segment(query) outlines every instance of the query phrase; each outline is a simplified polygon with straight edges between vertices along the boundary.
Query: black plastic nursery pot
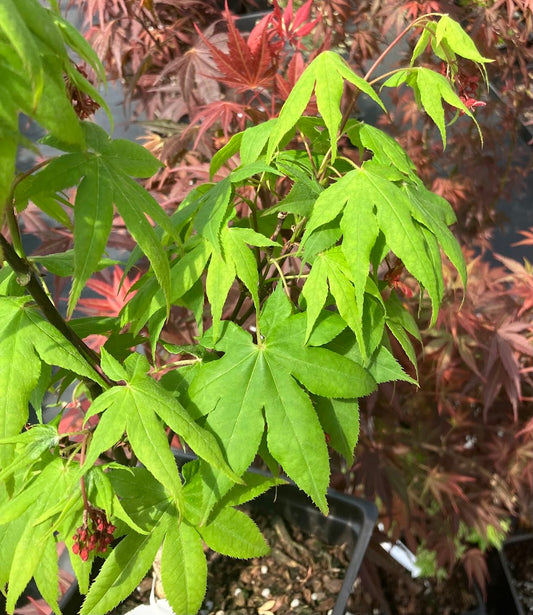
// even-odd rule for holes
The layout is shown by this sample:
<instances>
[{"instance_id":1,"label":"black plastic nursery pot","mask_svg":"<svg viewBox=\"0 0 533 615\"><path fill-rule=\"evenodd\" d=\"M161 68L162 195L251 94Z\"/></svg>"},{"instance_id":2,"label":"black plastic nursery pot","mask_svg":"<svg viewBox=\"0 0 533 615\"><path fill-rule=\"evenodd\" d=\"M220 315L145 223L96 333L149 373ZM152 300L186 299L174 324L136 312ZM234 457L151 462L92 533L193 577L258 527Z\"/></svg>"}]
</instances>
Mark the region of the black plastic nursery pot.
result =
<instances>
[{"instance_id":1,"label":"black plastic nursery pot","mask_svg":"<svg viewBox=\"0 0 533 615\"><path fill-rule=\"evenodd\" d=\"M400 541L391 544L386 536L380 532L375 532L367 551L361 572L362 585L360 589L362 593L358 598L362 604L367 604L365 613L376 615L407 614L420 615L487 615L486 605L481 590L475 582L470 584L460 565L455 568L447 579L439 581L414 574L416 563L413 553ZM374 599L368 603L369 596L364 594L369 594ZM497 615L508 615L504 610Z\"/></svg>"},{"instance_id":2,"label":"black plastic nursery pot","mask_svg":"<svg viewBox=\"0 0 533 615\"><path fill-rule=\"evenodd\" d=\"M498 553L499 575L497 565L493 565L496 577L496 583L489 596L491 607L489 611L490 615L502 614L509 615L533 615L533 533L513 535L505 541L502 548Z\"/></svg>"}]
</instances>

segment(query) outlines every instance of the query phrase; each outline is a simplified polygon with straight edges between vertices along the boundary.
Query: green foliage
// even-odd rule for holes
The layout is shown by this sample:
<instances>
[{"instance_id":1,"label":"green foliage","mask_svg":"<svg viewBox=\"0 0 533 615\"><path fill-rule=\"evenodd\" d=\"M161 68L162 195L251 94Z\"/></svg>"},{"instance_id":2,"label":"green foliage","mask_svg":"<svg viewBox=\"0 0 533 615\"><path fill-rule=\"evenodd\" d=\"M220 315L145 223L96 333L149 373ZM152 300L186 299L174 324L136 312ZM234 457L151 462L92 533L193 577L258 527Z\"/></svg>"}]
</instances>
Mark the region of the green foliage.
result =
<instances>
[{"instance_id":1,"label":"green foliage","mask_svg":"<svg viewBox=\"0 0 533 615\"><path fill-rule=\"evenodd\" d=\"M306 67L277 118L242 131L212 158L213 175L232 157L237 162L222 180L195 187L172 216L133 178L149 178L161 164L141 146L111 137L97 126L76 116L65 88L64 76L98 101L96 91L69 61L69 46L101 73L94 54L77 32L56 14L33 0L0 4L0 73L12 95L0 103L0 204L12 230L17 230L17 214L32 202L73 232L73 250L28 261L14 232L13 246L1 235L3 263L0 280L0 586L6 587L9 613L32 576L49 604L58 612L55 542L65 540L81 587L87 594L82 615L107 613L136 587L162 546L162 580L175 613L196 613L202 604L207 574L202 544L231 557L263 555L268 548L254 522L236 507L280 482L246 472L258 453L273 469L280 468L327 514L326 492L330 473L328 444L350 461L359 434L358 400L374 391L378 383L402 380L415 383L392 353L391 334L416 368L416 325L398 297L392 272L395 260L407 269L430 299L434 323L443 297L442 251L466 280L461 250L448 227L455 219L448 202L426 190L403 148L379 130L347 116L341 99L346 85L354 91L348 110L361 92L385 108L373 86L333 52L322 52ZM66 314L71 318L92 275L109 262L108 249L115 211L138 246L128 260L128 270L146 256L148 263L119 316L64 320L40 281L39 264L73 281ZM413 65L397 72L384 85L409 84L445 139L445 115L441 100L470 115L446 76ZM45 142L64 152L19 177L13 172L20 111L38 121L48 132ZM426 30L436 55L461 56L484 66L467 35L447 17L435 17ZM75 398L89 409L76 428L63 425L68 406L51 422L43 422L40 407L46 391L62 392L70 383L78 383ZM170 308L185 309L200 331L196 343L180 346L168 341ZM169 443L175 434L199 456L179 473ZM77 335L108 334L107 343L96 353ZM94 583L89 583L90 563L98 551L106 560ZM39 424L23 432L30 403L37 407ZM101 532L123 537L109 553ZM339 142L351 142L353 158L338 156ZM303 115L314 95L320 118ZM71 204L67 191L77 189Z\"/></svg>"}]
</instances>

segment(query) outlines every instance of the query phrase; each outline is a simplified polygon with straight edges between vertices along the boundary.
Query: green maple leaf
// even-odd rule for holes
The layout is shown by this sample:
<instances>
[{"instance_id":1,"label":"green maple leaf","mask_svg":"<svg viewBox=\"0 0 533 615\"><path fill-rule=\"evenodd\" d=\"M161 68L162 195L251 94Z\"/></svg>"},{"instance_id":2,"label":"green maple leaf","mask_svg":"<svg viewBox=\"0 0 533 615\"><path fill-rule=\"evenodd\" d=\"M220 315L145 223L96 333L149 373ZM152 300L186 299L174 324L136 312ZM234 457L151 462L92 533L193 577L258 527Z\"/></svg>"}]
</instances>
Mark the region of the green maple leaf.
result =
<instances>
[{"instance_id":1,"label":"green maple leaf","mask_svg":"<svg viewBox=\"0 0 533 615\"><path fill-rule=\"evenodd\" d=\"M446 125L443 101L454 107L470 117L475 123L482 141L481 130L474 116L455 91L449 81L445 76L425 67L414 67L407 69L402 69L389 78L382 87L398 87L404 83L412 88L419 107L424 109L438 127L444 147L446 147Z\"/></svg>"},{"instance_id":2,"label":"green maple leaf","mask_svg":"<svg viewBox=\"0 0 533 615\"><path fill-rule=\"evenodd\" d=\"M261 556L269 550L254 522L241 512L232 508L236 501L229 501L220 508L208 524L202 527L196 526L199 514L194 505L196 497L194 483L184 488L185 508L181 519L174 503L162 486L144 467L130 469L110 469L109 474L112 485L123 506L126 513L145 533L129 532L107 558L98 576L92 585L81 611L81 615L98 615L109 612L135 589L153 563L157 551L162 545L161 572L162 580L167 598L175 613L194 615L198 612L205 594L207 578L207 566L203 546L203 541L219 552L242 558ZM260 488L255 484L252 491ZM264 483L270 485L272 480Z\"/></svg>"},{"instance_id":3,"label":"green maple leaf","mask_svg":"<svg viewBox=\"0 0 533 615\"><path fill-rule=\"evenodd\" d=\"M8 565L0 567L0 583L4 584L8 581L7 611L12 613L19 597L32 577L34 577L42 594L55 611L59 608L57 604L58 586L58 568L54 528L51 517L41 521L43 513L57 506L58 502L64 501L77 486L75 466L69 466L66 461L48 454L43 455L40 468L35 469L22 490L10 499L4 498L0 492L0 537L2 549L2 559Z\"/></svg>"},{"instance_id":4,"label":"green maple leaf","mask_svg":"<svg viewBox=\"0 0 533 615\"><path fill-rule=\"evenodd\" d=\"M105 386L101 377L81 356L71 343L34 309L26 306L28 297L0 297L0 383L0 438L5 438L19 434L28 417L28 403L39 382L43 362L49 365L58 366L82 376L89 378ZM0 467L6 468L12 453L12 445L7 444L0 447Z\"/></svg>"},{"instance_id":5,"label":"green maple leaf","mask_svg":"<svg viewBox=\"0 0 533 615\"><path fill-rule=\"evenodd\" d=\"M354 398L370 393L375 385L374 380L362 366L326 349L305 345L306 321L305 313L290 316L291 308L289 303L280 290L272 295L265 305L260 320L263 339L255 344L250 334L231 323L225 323L222 335L213 348L226 354L221 359L202 365L191 384L190 393L193 400L203 412L208 413L207 424L216 435L227 452L228 462L237 474L242 474L252 461L260 445L266 422L268 448L287 473L315 502L322 511L328 511L325 495L329 478L329 460L323 432L307 391L327 397ZM218 480L218 497L230 488L225 480Z\"/></svg>"},{"instance_id":6,"label":"green maple leaf","mask_svg":"<svg viewBox=\"0 0 533 615\"><path fill-rule=\"evenodd\" d=\"M259 310L259 300L258 289L259 281L256 258L249 246L262 247L280 247L277 243L251 229L232 226L223 228L220 234L222 245L224 249L223 254L213 251L209 265L206 280L206 292L211 308L213 319L212 333L215 342L220 332L222 311L231 287L237 276L249 291L255 306Z\"/></svg>"},{"instance_id":7,"label":"green maple leaf","mask_svg":"<svg viewBox=\"0 0 533 615\"><path fill-rule=\"evenodd\" d=\"M384 110L384 105L370 84L360 76L353 72L345 60L332 51L325 51L318 55L306 68L298 80L284 104L276 122L271 125L266 157L267 163L271 160L276 149L287 132L291 130L300 119L314 91L318 109L328 130L332 153L331 158L335 160L337 149L338 131L341 125L342 115L340 109L340 103L344 88L344 81L347 81L366 94Z\"/></svg>"},{"instance_id":8,"label":"green maple leaf","mask_svg":"<svg viewBox=\"0 0 533 615\"><path fill-rule=\"evenodd\" d=\"M234 482L241 480L228 467L213 435L198 425L178 401L157 382L147 375L149 364L144 356L133 354L122 365L104 350L102 354L102 368L111 378L127 382L126 386L116 386L107 390L94 401L87 416L104 411L92 438L86 457L85 469L89 468L102 452L114 446L122 437L125 430L136 456L173 496L180 510L183 504L182 483L169 447L165 426L167 425L184 439L198 455L223 472Z\"/></svg>"},{"instance_id":9,"label":"green maple leaf","mask_svg":"<svg viewBox=\"0 0 533 615\"><path fill-rule=\"evenodd\" d=\"M174 236L174 227L165 212L153 197L135 181L132 177L149 177L162 166L157 159L140 145L121 139L112 140L104 130L89 122L81 122L81 126L89 151L68 153L53 160L43 169L20 184L17 191L18 199L24 203L30 198L38 203L47 204L47 198L62 199L57 194L69 187L78 185L74 209L74 268L73 283L68 306L68 315L72 312L87 280L97 268L105 250L110 232L115 207L141 250L148 257L165 300L165 307L169 310L171 278L167 255L159 237L147 216L171 236Z\"/></svg>"},{"instance_id":10,"label":"green maple leaf","mask_svg":"<svg viewBox=\"0 0 533 615\"><path fill-rule=\"evenodd\" d=\"M410 190L397 183L399 171L392 167L385 167L370 161L348 173L321 193L316 202L302 241L303 247L315 231L341 215L340 224L343 233L342 250L348 266L354 287L358 313L355 332L362 327L362 302L369 273L371 253L381 231L388 246L404 263L407 268L427 291L433 307L432 323L436 318L443 293L443 285L439 244L463 272L456 241L447 228L445 218L433 202L424 202L423 189L414 184Z\"/></svg>"}]
</instances>

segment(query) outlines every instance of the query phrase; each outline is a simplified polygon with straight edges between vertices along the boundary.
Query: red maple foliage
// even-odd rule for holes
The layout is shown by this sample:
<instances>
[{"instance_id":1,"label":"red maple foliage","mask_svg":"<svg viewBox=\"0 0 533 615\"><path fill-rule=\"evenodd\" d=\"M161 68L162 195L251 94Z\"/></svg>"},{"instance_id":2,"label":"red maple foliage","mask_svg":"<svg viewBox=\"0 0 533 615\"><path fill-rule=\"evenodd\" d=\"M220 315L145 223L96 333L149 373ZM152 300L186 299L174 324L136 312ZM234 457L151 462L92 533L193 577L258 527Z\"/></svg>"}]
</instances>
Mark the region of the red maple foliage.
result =
<instances>
[{"instance_id":1,"label":"red maple foliage","mask_svg":"<svg viewBox=\"0 0 533 615\"><path fill-rule=\"evenodd\" d=\"M228 52L225 53L219 49L198 31L202 39L210 51L221 74L216 80L233 88L240 93L248 91L260 92L262 88L268 88L272 86L273 78L276 68L276 57L270 45L267 27L268 20L255 27L256 33L246 41L237 28L229 10L226 5L226 20L228 31Z\"/></svg>"}]
</instances>

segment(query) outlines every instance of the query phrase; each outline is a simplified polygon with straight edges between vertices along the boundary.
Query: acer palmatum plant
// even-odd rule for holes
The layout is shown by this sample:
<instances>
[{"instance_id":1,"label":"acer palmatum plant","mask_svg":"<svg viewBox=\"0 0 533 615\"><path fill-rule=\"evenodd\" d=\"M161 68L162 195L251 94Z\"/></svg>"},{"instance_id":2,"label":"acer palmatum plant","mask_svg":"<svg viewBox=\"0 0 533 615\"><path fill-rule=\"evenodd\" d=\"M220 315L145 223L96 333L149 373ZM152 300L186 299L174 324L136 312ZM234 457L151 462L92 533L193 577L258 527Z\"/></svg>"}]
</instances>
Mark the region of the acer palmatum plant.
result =
<instances>
[{"instance_id":1,"label":"acer palmatum plant","mask_svg":"<svg viewBox=\"0 0 533 615\"><path fill-rule=\"evenodd\" d=\"M414 381L395 358L390 339L395 339L415 370L416 358L410 336L418 336L416 324L396 293L403 288L393 267L398 258L428 298L431 324L437 320L445 289L440 252L446 254L464 286L467 274L461 249L448 227L455 219L449 203L425 188L404 150L382 131L349 116L361 92L382 109L386 108L374 86L384 80L388 89L408 85L446 139L444 104L474 118L455 88L454 75L462 63L473 63L484 76L486 62L459 24L444 14L418 17L389 45L389 52L414 29L423 36L409 64L373 81L374 67L361 76L331 50L319 54L304 68L278 115L234 135L210 160L212 177L232 158L222 178L194 186L171 217L134 178L149 178L162 165L140 145L110 137L103 129L81 117L90 106L85 96L106 107L95 89L69 58L71 49L101 75L99 60L80 34L60 16L54 1L48 9L35 0L2 3L0 56L10 97L2 99L0 199L4 226L0 241L3 266L0 272L0 528L2 543L0 582L10 614L32 576L45 600L58 613L57 541L65 541L81 591L87 594L81 613L106 614L135 588L162 546L161 576L168 600L176 613L197 613L206 589L206 562L203 544L230 557L251 557L269 550L254 522L235 507L281 482L281 469L327 514L326 492L330 478L329 446L351 463L359 431L358 399L372 393L381 382ZM123 268L127 272L145 258L150 265L130 289L119 315L72 317L91 275L109 263L106 252L116 211L136 244ZM29 201L73 234L73 248L54 255L26 257L19 217ZM43 141L60 151L20 175L14 171L21 110L48 131ZM186 310L199 332L189 345L178 345L168 340L168 320L175 305ZM42 266L71 281L65 319L52 299L40 270ZM50 420L42 411L44 394L76 383L74 400ZM199 456L179 473L169 444L176 435ZM427 44L448 62L447 72L419 65L416 60ZM258 454L272 470L273 479L249 474L247 469ZM73 406L88 407L82 426L62 420ZM97 351L84 341L91 335L106 335L109 340ZM93 581L90 570L96 552L106 560ZM39 419L33 426L27 424L30 403ZM340 155L340 143L351 143L351 155ZM319 113L305 115L311 101Z\"/></svg>"},{"instance_id":2,"label":"acer palmatum plant","mask_svg":"<svg viewBox=\"0 0 533 615\"><path fill-rule=\"evenodd\" d=\"M440 132L429 116L420 115L415 95L407 88L389 90L393 102L377 124L406 148L426 186L449 201L459 219L454 231L462 241L491 254L491 233L502 217L495 204L519 194L533 166L530 152L520 144L520 125L531 116L532 101L527 67L531 60L532 9L526 2L432 2L317 0L273 3L273 13L261 20L248 36L237 29L228 10L186 27L195 35L165 49L173 59L163 67L152 61L149 38L141 58L142 72L122 73L130 92L153 122L149 147L169 163L148 184L171 212L186 197L191 183L206 182L210 153L244 126L275 115L307 63L319 49L338 49L363 74L408 21L426 13L445 12L464 25L485 55L496 59L486 68L491 78L493 95L485 108L479 72L463 63L451 72L446 62L437 69L454 80L460 97L475 113L485 140L480 148L475 124L459 120L447 133L448 148L443 149ZM348 489L358 490L362 481L370 498L377 494L393 531L417 536L409 546L432 545L436 568L449 567L461 559L471 577L483 581L487 570L477 546L486 544L465 532L457 533L457 522L478 528L478 536L499 535L499 521L517 513L523 519L532 488L527 462L531 453L527 438L528 367L530 274L527 266L507 260L508 273L483 261L476 250L465 253L470 275L469 295L463 303L454 278L446 277L446 301L437 325L422 332L426 352L418 357L423 392L416 396L420 426L415 439L408 429L401 450L412 442L412 454L402 455L401 474L391 441L404 418L402 407L414 404L411 385L384 387L363 408L362 426L371 432L361 440L357 465L351 481L336 474L332 480ZM505 442L505 463L479 455L483 462L454 473L450 458L440 467L439 455L425 458L426 464L416 463L426 433L439 442L455 438L476 456L483 440L497 450ZM161 335L175 344L190 343L195 327L184 307L174 308ZM106 29L108 46L124 59L142 51L131 46L129 35L113 37L115 32L129 32L140 10L121 14L120 28ZM150 13L166 41L173 41L174 22L188 18L179 6L155 3ZM402 262L392 262L384 278L416 315L419 297L404 279ZM408 35L387 62L387 69L399 67L418 42ZM450 501L434 496L432 508L424 499L449 489L450 496L466 503L448 513ZM229 317L238 297L232 288L224 312ZM174 359L167 350L154 358L161 366ZM481 414L481 439L468 431ZM340 140L339 152L352 157L351 143ZM433 51L429 46L419 59L434 65ZM425 485L423 506L414 506L412 500ZM88 35L95 36L109 20L106 16ZM102 55L112 77L113 58ZM280 195L286 195L292 184L280 185ZM379 414L381 429L374 429L374 413ZM181 119L188 116L194 120L188 129ZM486 284L498 280L502 283L488 291ZM392 497L399 497L402 505L391 506ZM424 311L419 321L424 330L427 317ZM453 111L446 110L446 120L454 120ZM104 3L111 10L117 3L109 0ZM457 422L457 413L469 419ZM487 419L492 427L483 431Z\"/></svg>"}]
</instances>

